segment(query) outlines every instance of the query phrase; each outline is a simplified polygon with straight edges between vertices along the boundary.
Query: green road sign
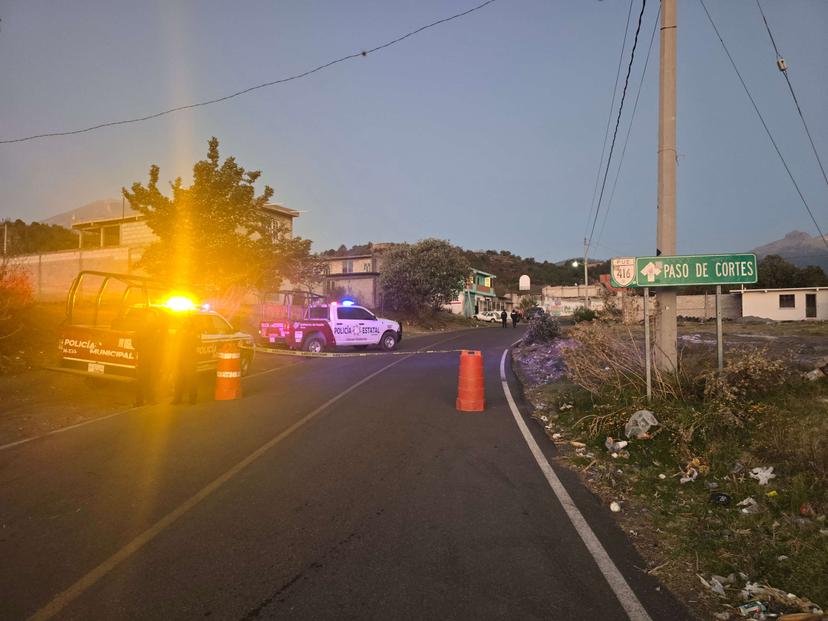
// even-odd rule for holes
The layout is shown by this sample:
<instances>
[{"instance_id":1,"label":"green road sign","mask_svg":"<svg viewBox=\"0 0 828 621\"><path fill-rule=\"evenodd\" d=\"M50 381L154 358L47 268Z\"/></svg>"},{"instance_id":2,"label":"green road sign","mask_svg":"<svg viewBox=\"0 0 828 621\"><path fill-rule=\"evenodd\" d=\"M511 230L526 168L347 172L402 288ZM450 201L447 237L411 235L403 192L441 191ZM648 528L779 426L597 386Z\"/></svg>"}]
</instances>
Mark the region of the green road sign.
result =
<instances>
[{"instance_id":1,"label":"green road sign","mask_svg":"<svg viewBox=\"0 0 828 621\"><path fill-rule=\"evenodd\" d=\"M756 256L752 254L720 254L712 255L661 256L637 257L623 257L612 259L611 267L612 285L616 287L651 287L703 285L742 284L756 283L758 273Z\"/></svg>"}]
</instances>

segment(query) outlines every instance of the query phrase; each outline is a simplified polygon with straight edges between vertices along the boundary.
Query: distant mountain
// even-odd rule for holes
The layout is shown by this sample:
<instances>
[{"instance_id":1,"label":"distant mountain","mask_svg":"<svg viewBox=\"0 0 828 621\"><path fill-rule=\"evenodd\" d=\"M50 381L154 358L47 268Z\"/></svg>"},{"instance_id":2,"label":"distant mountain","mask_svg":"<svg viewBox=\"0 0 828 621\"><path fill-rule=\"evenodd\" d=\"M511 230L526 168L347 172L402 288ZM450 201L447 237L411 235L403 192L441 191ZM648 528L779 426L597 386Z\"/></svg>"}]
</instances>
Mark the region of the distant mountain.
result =
<instances>
[{"instance_id":1,"label":"distant mountain","mask_svg":"<svg viewBox=\"0 0 828 621\"><path fill-rule=\"evenodd\" d=\"M121 217L122 213L122 208L126 216L135 215L137 214L127 203L124 207L121 199L104 199L90 203L69 211L58 214L42 221L45 224L55 224L69 228L75 223Z\"/></svg>"},{"instance_id":2,"label":"distant mountain","mask_svg":"<svg viewBox=\"0 0 828 621\"><path fill-rule=\"evenodd\" d=\"M758 247L752 250L760 260L764 257L771 254L778 255L798 267L806 267L810 265L817 265L828 273L828 249L822 239L818 236L813 236L801 231L792 231L780 239Z\"/></svg>"}]
</instances>

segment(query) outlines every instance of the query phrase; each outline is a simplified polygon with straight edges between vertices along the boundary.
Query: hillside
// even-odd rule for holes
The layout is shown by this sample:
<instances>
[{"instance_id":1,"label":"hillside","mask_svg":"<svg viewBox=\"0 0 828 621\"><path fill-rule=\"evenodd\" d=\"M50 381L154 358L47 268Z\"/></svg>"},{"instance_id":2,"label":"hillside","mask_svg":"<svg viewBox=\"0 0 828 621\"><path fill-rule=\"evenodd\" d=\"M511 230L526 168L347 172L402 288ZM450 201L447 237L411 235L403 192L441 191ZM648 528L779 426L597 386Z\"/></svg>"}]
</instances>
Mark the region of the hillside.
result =
<instances>
[{"instance_id":1,"label":"hillside","mask_svg":"<svg viewBox=\"0 0 828 621\"><path fill-rule=\"evenodd\" d=\"M806 267L810 265L820 266L823 270L828 271L828 250L820 236L813 236L801 231L792 231L780 239L755 248L753 251L760 260L769 254L776 254L799 267Z\"/></svg>"}]
</instances>

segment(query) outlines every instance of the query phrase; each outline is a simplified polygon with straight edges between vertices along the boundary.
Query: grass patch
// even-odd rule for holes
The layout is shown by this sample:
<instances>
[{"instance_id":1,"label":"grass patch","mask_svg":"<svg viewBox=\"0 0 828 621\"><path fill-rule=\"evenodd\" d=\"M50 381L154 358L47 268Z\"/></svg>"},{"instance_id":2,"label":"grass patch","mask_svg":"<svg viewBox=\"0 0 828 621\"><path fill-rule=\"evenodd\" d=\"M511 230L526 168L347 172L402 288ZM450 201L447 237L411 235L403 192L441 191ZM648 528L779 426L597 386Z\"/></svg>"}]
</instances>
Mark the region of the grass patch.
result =
<instances>
[{"instance_id":1,"label":"grass patch","mask_svg":"<svg viewBox=\"0 0 828 621\"><path fill-rule=\"evenodd\" d=\"M631 360L609 360L597 365L581 358L577 385L566 379L525 388L550 439L553 435L570 467L580 470L586 483L607 501L620 501L623 508L619 518L658 575L697 611L719 611L723 603L741 604L740 590L748 580L794 593L824 606L828 604L828 527L825 516L828 500L828 378L806 383L798 373L773 366L779 363L754 351L733 355L722 387L709 372L709 360L687 358L683 378L664 378L667 388L647 407L635 379L625 384L624 375L638 373ZM605 446L607 438L624 439L624 425L635 411L646 408L654 412L660 423L646 439L629 439L629 445L614 457ZM719 598L702 585L697 576L735 576L734 583L726 585L726 598ZM750 476L752 468L773 466L775 477L764 486ZM738 503L752 497L760 508L758 513L744 513ZM711 493L726 493L730 500L725 506L711 501ZM770 601L777 611L793 611L797 606ZM619 351L634 358L631 349L608 347L604 351ZM680 478L697 471L696 480L682 484ZM606 391L598 380L609 373ZM572 448L571 440L586 446ZM578 343L577 328L570 332Z\"/></svg>"}]
</instances>

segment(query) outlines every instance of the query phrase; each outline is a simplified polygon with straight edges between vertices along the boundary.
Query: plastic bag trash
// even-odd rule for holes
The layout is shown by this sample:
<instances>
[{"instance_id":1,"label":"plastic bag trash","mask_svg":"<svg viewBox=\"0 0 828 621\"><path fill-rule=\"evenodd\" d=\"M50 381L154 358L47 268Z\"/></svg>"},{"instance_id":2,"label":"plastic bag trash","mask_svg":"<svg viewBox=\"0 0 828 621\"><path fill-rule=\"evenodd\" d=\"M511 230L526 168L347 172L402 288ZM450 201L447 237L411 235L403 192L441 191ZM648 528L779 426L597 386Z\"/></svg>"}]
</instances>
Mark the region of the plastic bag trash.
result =
<instances>
[{"instance_id":1,"label":"plastic bag trash","mask_svg":"<svg viewBox=\"0 0 828 621\"><path fill-rule=\"evenodd\" d=\"M658 476L659 479L664 480L668 477L665 474L661 473Z\"/></svg>"},{"instance_id":2,"label":"plastic bag trash","mask_svg":"<svg viewBox=\"0 0 828 621\"><path fill-rule=\"evenodd\" d=\"M573 404L569 403L565 403L559 406L559 411L563 411L568 410L573 408Z\"/></svg>"},{"instance_id":3,"label":"plastic bag trash","mask_svg":"<svg viewBox=\"0 0 828 621\"><path fill-rule=\"evenodd\" d=\"M629 438L637 438L647 433L652 426L657 426L659 423L652 412L648 410L639 410L632 415L624 427L625 435Z\"/></svg>"},{"instance_id":4,"label":"plastic bag trash","mask_svg":"<svg viewBox=\"0 0 828 621\"><path fill-rule=\"evenodd\" d=\"M698 575L699 580L701 581L703 585L718 595L726 598L726 595L723 584L718 580L716 576L712 577L710 581L705 580L701 575Z\"/></svg>"},{"instance_id":5,"label":"plastic bag trash","mask_svg":"<svg viewBox=\"0 0 828 621\"><path fill-rule=\"evenodd\" d=\"M614 453L618 453L628 445L628 441L616 441L611 437L608 436L605 441L605 445L610 452Z\"/></svg>"},{"instance_id":6,"label":"plastic bag trash","mask_svg":"<svg viewBox=\"0 0 828 621\"><path fill-rule=\"evenodd\" d=\"M616 513L621 511L621 507L619 503L615 501L614 501L610 503L610 509L612 512L616 512Z\"/></svg>"},{"instance_id":7,"label":"plastic bag trash","mask_svg":"<svg viewBox=\"0 0 828 621\"><path fill-rule=\"evenodd\" d=\"M759 467L753 468L750 472L749 476L754 479L758 480L760 485L767 485L770 479L776 478L776 476L773 472L774 467L771 466L767 467Z\"/></svg>"},{"instance_id":8,"label":"plastic bag trash","mask_svg":"<svg viewBox=\"0 0 828 621\"><path fill-rule=\"evenodd\" d=\"M552 439L555 440L561 439L562 435L561 433L557 433L557 432L552 434Z\"/></svg>"},{"instance_id":9,"label":"plastic bag trash","mask_svg":"<svg viewBox=\"0 0 828 621\"><path fill-rule=\"evenodd\" d=\"M747 497L742 501L736 504L741 508L741 512L745 514L753 514L762 512L761 506L757 503L755 499L751 497Z\"/></svg>"},{"instance_id":10,"label":"plastic bag trash","mask_svg":"<svg viewBox=\"0 0 828 621\"><path fill-rule=\"evenodd\" d=\"M689 467L684 476L680 478L680 483L684 484L686 483L695 481L698 476L699 472L695 468Z\"/></svg>"},{"instance_id":11,"label":"plastic bag trash","mask_svg":"<svg viewBox=\"0 0 828 621\"><path fill-rule=\"evenodd\" d=\"M821 369L817 368L810 371L805 374L805 378L810 381L815 381L825 376L825 373Z\"/></svg>"}]
</instances>

